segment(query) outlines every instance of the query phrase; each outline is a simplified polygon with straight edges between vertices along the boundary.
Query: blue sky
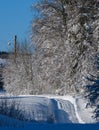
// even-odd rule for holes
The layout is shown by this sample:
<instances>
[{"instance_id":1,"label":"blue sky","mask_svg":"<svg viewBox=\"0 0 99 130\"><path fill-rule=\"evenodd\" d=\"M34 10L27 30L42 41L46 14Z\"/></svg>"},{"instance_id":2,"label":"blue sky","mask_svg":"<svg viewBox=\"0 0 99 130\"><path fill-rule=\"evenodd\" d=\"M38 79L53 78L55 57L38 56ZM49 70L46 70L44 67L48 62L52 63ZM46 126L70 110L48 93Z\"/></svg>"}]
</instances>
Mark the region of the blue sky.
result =
<instances>
[{"instance_id":1,"label":"blue sky","mask_svg":"<svg viewBox=\"0 0 99 130\"><path fill-rule=\"evenodd\" d=\"M31 11L31 5L37 1L38 0L0 0L0 51L5 51L9 50L8 44L6 43L10 42L13 43L14 35L17 35L18 40L21 41L25 39L29 39L30 32L31 28L31 22L35 14L35 12Z\"/></svg>"}]
</instances>

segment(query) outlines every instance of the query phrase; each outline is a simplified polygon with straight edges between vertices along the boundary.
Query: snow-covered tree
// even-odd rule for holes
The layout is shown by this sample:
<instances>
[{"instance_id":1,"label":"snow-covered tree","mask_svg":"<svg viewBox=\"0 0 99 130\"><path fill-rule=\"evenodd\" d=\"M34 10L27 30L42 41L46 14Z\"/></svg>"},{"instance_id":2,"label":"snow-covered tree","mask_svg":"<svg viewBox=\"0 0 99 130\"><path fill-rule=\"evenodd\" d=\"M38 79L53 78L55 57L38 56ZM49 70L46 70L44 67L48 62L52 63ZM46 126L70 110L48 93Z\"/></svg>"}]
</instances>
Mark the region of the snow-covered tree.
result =
<instances>
[{"instance_id":1,"label":"snow-covered tree","mask_svg":"<svg viewBox=\"0 0 99 130\"><path fill-rule=\"evenodd\" d=\"M97 23L98 15L98 9L97 4L98 6L98 1L96 0L80 0L82 1L78 1L75 6L76 6L76 10L75 15L74 22L71 21L71 22L69 22L70 27L69 32L70 42L72 49L72 62L73 64L71 66L71 74L73 83L71 83L75 86L78 86L78 90L81 89L81 86L84 86L86 83L87 82L85 76L90 72L95 73L93 65L94 57L94 56L98 50L98 38L96 41L96 37L99 35L97 34L95 37L94 33L96 29L97 26L98 28L98 21ZM72 22L73 26L71 26L71 24ZM98 33L98 31L96 32Z\"/></svg>"},{"instance_id":2,"label":"snow-covered tree","mask_svg":"<svg viewBox=\"0 0 99 130\"><path fill-rule=\"evenodd\" d=\"M90 77L87 77L88 80L90 84L86 86L86 96L90 105L95 107L94 114L95 114L94 119L95 117L98 123L99 121L99 54L97 54L96 58L95 56L96 60L95 65L96 69L95 69L97 73L97 75L90 75Z\"/></svg>"},{"instance_id":3,"label":"snow-covered tree","mask_svg":"<svg viewBox=\"0 0 99 130\"><path fill-rule=\"evenodd\" d=\"M10 57L7 59L7 63L4 69L3 78L4 76L4 88L7 92L15 95L22 94L31 94L31 90L32 91L34 86L33 83L33 77L32 60L32 54L29 48L28 43L24 42L20 47L18 44L17 51L16 63L13 56L13 54L8 56Z\"/></svg>"},{"instance_id":4,"label":"snow-covered tree","mask_svg":"<svg viewBox=\"0 0 99 130\"><path fill-rule=\"evenodd\" d=\"M66 33L66 22L64 19L68 18L67 17L65 10L64 2L60 0L61 1L48 1L44 0L40 2L42 3L36 5L36 8L40 10L41 14L41 16L38 20L37 18L33 24L33 40L35 41L36 45L36 58L35 63L38 65L35 65L37 72L35 74L35 78L37 79L37 83L35 83L36 87L42 91L39 92L45 91L50 92L54 92L57 88L61 88L67 85L62 85L65 84L65 79L64 75L66 66L64 63L65 61L63 57L63 56L67 57L67 55L65 55L65 51L68 50L68 45L67 47L65 43ZM66 59L69 61L69 59L65 58ZM65 18L63 18L63 14ZM34 36L35 34L35 38ZM61 70L61 74L60 72ZM62 78L64 77L64 79Z\"/></svg>"},{"instance_id":5,"label":"snow-covered tree","mask_svg":"<svg viewBox=\"0 0 99 130\"><path fill-rule=\"evenodd\" d=\"M46 91L48 92L55 93L56 89L59 93L65 94L68 92L81 92L81 87L85 86L86 82L87 82L86 78L85 78L89 71L93 72L94 74L93 65L93 58L95 54L98 50L97 51L98 45L98 40L96 40L98 33L95 37L94 33L96 29L97 26L98 28L98 22L96 22L98 17L98 9L97 5L98 5L97 0L82 0L80 1L76 0L70 1L72 0L41 0L41 2L36 5L36 9L40 12L40 16L33 22L32 27L33 31L32 36L32 40L35 41L36 47L35 63L34 66L35 74L34 78L36 79L34 84L38 86L36 87L41 90L40 92Z\"/></svg>"}]
</instances>

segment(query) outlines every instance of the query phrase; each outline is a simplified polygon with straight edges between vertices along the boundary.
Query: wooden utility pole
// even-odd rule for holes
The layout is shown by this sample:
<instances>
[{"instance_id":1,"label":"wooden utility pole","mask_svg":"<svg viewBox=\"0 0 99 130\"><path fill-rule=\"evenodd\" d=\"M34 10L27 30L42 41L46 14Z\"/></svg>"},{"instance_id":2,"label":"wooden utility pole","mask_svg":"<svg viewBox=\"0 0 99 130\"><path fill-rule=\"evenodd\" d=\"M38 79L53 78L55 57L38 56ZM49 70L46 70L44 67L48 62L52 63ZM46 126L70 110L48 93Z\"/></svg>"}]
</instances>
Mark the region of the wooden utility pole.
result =
<instances>
[{"instance_id":1,"label":"wooden utility pole","mask_svg":"<svg viewBox=\"0 0 99 130\"><path fill-rule=\"evenodd\" d=\"M17 50L17 36L15 34L14 41L14 61L16 62Z\"/></svg>"}]
</instances>

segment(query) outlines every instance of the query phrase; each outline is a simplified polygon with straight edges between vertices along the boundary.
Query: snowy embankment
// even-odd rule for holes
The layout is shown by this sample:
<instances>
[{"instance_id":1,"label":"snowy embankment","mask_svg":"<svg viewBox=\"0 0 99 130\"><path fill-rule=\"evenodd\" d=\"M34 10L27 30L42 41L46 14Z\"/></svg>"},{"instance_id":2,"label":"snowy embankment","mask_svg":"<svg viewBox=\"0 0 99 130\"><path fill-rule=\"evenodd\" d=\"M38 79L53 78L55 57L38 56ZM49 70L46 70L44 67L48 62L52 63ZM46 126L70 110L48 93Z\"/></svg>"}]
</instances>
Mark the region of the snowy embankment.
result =
<instances>
[{"instance_id":1,"label":"snowy embankment","mask_svg":"<svg viewBox=\"0 0 99 130\"><path fill-rule=\"evenodd\" d=\"M5 126L20 127L29 127L36 124L37 125L44 123L42 124L53 124L70 123L84 123L82 124L91 123L95 123L95 121L92 117L92 109L90 108L86 108L86 104L85 100L79 97L65 96L58 96L44 95L40 95L38 96L19 96L17 97L1 96L0 100L7 99L7 100L11 100L13 99L17 104L17 102L21 104L19 104L20 109L24 112L24 120L22 121L17 120L13 118L11 118L4 116L1 115L0 118L0 122L1 126Z\"/></svg>"}]
</instances>

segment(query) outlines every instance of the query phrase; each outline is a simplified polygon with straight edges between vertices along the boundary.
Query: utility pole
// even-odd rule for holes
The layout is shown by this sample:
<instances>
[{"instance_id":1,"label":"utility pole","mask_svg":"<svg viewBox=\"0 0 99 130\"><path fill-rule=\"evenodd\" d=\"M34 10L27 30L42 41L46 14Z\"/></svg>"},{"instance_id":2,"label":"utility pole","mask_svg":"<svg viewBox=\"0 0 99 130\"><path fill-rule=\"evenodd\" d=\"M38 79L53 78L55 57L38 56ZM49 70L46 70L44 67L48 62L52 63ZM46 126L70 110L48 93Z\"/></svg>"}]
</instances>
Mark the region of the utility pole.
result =
<instances>
[{"instance_id":1,"label":"utility pole","mask_svg":"<svg viewBox=\"0 0 99 130\"><path fill-rule=\"evenodd\" d=\"M17 50L17 36L15 34L14 41L14 60L16 64L16 62Z\"/></svg>"}]
</instances>

